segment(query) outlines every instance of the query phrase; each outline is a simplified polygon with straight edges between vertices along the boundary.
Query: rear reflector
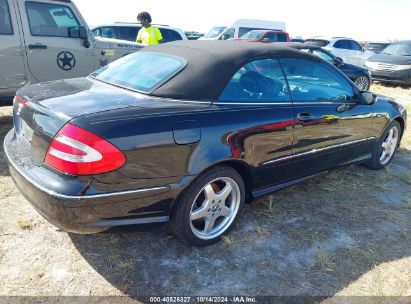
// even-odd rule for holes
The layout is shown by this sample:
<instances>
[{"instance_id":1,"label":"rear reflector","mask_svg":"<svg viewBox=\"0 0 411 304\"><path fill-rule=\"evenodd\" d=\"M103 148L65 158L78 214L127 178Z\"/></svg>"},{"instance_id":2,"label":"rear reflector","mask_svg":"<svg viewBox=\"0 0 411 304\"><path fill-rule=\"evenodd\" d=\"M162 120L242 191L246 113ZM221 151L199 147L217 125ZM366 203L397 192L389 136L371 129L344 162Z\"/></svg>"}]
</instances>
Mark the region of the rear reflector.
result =
<instances>
[{"instance_id":1,"label":"rear reflector","mask_svg":"<svg viewBox=\"0 0 411 304\"><path fill-rule=\"evenodd\" d=\"M90 175L106 173L117 169L124 165L126 159L123 153L117 148L109 142L90 132L76 126L67 123L58 133L54 138L49 147L45 159L45 163L54 168L62 172L75 175Z\"/></svg>"}]
</instances>

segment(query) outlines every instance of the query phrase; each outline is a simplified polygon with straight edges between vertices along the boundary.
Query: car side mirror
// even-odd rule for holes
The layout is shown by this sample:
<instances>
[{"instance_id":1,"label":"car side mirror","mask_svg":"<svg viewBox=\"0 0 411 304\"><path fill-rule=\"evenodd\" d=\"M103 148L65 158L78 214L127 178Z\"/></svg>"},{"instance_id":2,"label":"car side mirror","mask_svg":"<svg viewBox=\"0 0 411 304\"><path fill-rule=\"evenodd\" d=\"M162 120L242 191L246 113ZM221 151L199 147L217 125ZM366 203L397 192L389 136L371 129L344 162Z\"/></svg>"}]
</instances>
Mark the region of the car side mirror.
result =
<instances>
[{"instance_id":1,"label":"car side mirror","mask_svg":"<svg viewBox=\"0 0 411 304\"><path fill-rule=\"evenodd\" d=\"M335 57L334 61L334 65L338 67L341 67L339 66L343 65L344 62L342 58L338 57Z\"/></svg>"},{"instance_id":2,"label":"car side mirror","mask_svg":"<svg viewBox=\"0 0 411 304\"><path fill-rule=\"evenodd\" d=\"M361 91L359 94L359 103L367 105L371 105L375 103L376 97L376 95L371 92L367 91Z\"/></svg>"},{"instance_id":3,"label":"car side mirror","mask_svg":"<svg viewBox=\"0 0 411 304\"><path fill-rule=\"evenodd\" d=\"M84 47L89 48L90 46L89 37L87 29L83 26L79 26L79 38L83 40L84 40L84 44L83 42Z\"/></svg>"}]
</instances>

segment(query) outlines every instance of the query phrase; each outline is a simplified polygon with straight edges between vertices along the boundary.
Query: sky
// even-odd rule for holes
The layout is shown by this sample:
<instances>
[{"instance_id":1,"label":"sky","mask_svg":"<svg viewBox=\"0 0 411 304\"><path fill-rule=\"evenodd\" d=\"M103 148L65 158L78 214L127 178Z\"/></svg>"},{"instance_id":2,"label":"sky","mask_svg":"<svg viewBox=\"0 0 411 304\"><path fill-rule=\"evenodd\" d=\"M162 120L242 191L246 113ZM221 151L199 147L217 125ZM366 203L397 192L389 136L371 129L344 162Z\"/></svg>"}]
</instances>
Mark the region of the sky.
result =
<instances>
[{"instance_id":1,"label":"sky","mask_svg":"<svg viewBox=\"0 0 411 304\"><path fill-rule=\"evenodd\" d=\"M307 38L314 36L340 36L349 37L359 40L394 40L411 39L411 0L270 0L253 0L249 1L239 0L208 0L204 1L192 0L153 0L149 1L129 0L73 0L90 26L95 26L116 21L129 22L136 22L136 15L142 11L148 11L153 19L153 23L164 24L180 28L186 31L195 31L206 32L214 26L228 26L238 19L257 19L281 21L286 22L286 29L292 37L300 36Z\"/></svg>"}]
</instances>

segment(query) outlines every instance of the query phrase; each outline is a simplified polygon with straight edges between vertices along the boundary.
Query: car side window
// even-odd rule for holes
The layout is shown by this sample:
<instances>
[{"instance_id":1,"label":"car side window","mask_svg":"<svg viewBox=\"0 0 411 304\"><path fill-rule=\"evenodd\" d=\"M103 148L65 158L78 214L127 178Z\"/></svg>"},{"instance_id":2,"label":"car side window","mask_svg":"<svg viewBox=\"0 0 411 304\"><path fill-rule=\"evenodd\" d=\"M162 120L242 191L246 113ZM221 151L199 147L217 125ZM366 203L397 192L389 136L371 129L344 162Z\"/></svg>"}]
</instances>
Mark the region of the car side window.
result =
<instances>
[{"instance_id":1,"label":"car side window","mask_svg":"<svg viewBox=\"0 0 411 304\"><path fill-rule=\"evenodd\" d=\"M231 29L226 30L226 32L224 32L224 33L221 37L220 39L224 39L225 40L229 39L234 38L235 33L235 29L233 28L229 28Z\"/></svg>"},{"instance_id":2,"label":"car side window","mask_svg":"<svg viewBox=\"0 0 411 304\"><path fill-rule=\"evenodd\" d=\"M352 86L344 77L334 70L324 64L314 61L304 59L290 58L279 59L284 70L291 92L292 99L295 101L348 101L352 100L354 94Z\"/></svg>"},{"instance_id":3,"label":"car side window","mask_svg":"<svg viewBox=\"0 0 411 304\"><path fill-rule=\"evenodd\" d=\"M288 90L281 67L277 59L266 59L264 60L259 60L248 63L238 70L226 86L219 98L219 101L237 103L246 103L253 102L258 103L281 102L290 101L289 91Z\"/></svg>"},{"instance_id":4,"label":"car side window","mask_svg":"<svg viewBox=\"0 0 411 304\"><path fill-rule=\"evenodd\" d=\"M119 27L116 27L117 39L125 40L130 41L136 41L138 32L140 28L141 27L132 27L123 26Z\"/></svg>"},{"instance_id":5,"label":"car side window","mask_svg":"<svg viewBox=\"0 0 411 304\"><path fill-rule=\"evenodd\" d=\"M97 37L101 37L101 28L94 28L96 29L92 30L93 36Z\"/></svg>"},{"instance_id":6,"label":"car side window","mask_svg":"<svg viewBox=\"0 0 411 304\"><path fill-rule=\"evenodd\" d=\"M312 53L317 56L328 62L332 64L334 64L334 58L326 53L319 50L312 50Z\"/></svg>"},{"instance_id":7,"label":"car side window","mask_svg":"<svg viewBox=\"0 0 411 304\"><path fill-rule=\"evenodd\" d=\"M13 30L12 26L10 13L9 8L7 1L8 0L0 0L0 35L13 35Z\"/></svg>"},{"instance_id":8,"label":"car side window","mask_svg":"<svg viewBox=\"0 0 411 304\"><path fill-rule=\"evenodd\" d=\"M102 27L101 32L101 37L106 38L111 38L116 39L117 37L115 31L116 30L112 27Z\"/></svg>"},{"instance_id":9,"label":"car side window","mask_svg":"<svg viewBox=\"0 0 411 304\"><path fill-rule=\"evenodd\" d=\"M276 37L275 33L271 32L269 32L269 34L268 32L264 38L264 40L266 40L268 42L276 42Z\"/></svg>"},{"instance_id":10,"label":"car side window","mask_svg":"<svg viewBox=\"0 0 411 304\"><path fill-rule=\"evenodd\" d=\"M72 8L62 5L33 2L26 2L26 8L30 29L31 35L36 36L43 36L66 37L72 37L73 30L77 29L80 24L71 9ZM77 38L78 36L78 30L77 32Z\"/></svg>"},{"instance_id":11,"label":"car side window","mask_svg":"<svg viewBox=\"0 0 411 304\"><path fill-rule=\"evenodd\" d=\"M173 30L167 29L159 29L163 37L163 41L165 42L169 42L178 40L182 40L182 38L179 33Z\"/></svg>"},{"instance_id":12,"label":"car side window","mask_svg":"<svg viewBox=\"0 0 411 304\"><path fill-rule=\"evenodd\" d=\"M282 33L278 33L277 36L277 41L280 42L287 42L287 35Z\"/></svg>"},{"instance_id":13,"label":"car side window","mask_svg":"<svg viewBox=\"0 0 411 304\"><path fill-rule=\"evenodd\" d=\"M361 45L355 41L351 41L351 49L357 51L362 51L363 49Z\"/></svg>"},{"instance_id":14,"label":"car side window","mask_svg":"<svg viewBox=\"0 0 411 304\"><path fill-rule=\"evenodd\" d=\"M350 41L346 40L337 40L339 41L335 42L334 47L337 48L342 49L346 49L350 50L351 49L351 45Z\"/></svg>"}]
</instances>

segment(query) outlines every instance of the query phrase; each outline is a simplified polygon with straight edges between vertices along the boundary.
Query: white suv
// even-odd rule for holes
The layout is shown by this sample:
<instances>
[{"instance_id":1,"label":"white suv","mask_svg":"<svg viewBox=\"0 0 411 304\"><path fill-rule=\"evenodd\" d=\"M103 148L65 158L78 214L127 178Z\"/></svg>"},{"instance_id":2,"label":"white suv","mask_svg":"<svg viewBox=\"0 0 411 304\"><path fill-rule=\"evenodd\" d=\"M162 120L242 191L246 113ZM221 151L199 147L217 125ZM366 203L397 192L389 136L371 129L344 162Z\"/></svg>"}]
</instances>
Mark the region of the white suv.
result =
<instances>
[{"instance_id":1,"label":"white suv","mask_svg":"<svg viewBox=\"0 0 411 304\"><path fill-rule=\"evenodd\" d=\"M112 24L106 24L98 26L92 28L92 32L95 37L111 38L116 39L131 41L135 42L137 37L138 32L141 28L141 23L127 23L117 22ZM159 25L153 24L153 26L157 27L160 31L163 37L163 42L168 42L178 40L187 40L185 33L180 29L164 25Z\"/></svg>"},{"instance_id":2,"label":"white suv","mask_svg":"<svg viewBox=\"0 0 411 304\"><path fill-rule=\"evenodd\" d=\"M308 44L314 45L325 48L331 52L336 56L342 58L345 63L356 65L363 67L367 59L373 55L373 53L364 49L358 42L350 38L340 37L324 38L326 37L314 37L316 38L307 39L306 42Z\"/></svg>"}]
</instances>

